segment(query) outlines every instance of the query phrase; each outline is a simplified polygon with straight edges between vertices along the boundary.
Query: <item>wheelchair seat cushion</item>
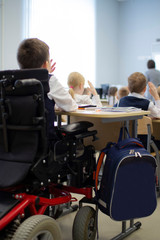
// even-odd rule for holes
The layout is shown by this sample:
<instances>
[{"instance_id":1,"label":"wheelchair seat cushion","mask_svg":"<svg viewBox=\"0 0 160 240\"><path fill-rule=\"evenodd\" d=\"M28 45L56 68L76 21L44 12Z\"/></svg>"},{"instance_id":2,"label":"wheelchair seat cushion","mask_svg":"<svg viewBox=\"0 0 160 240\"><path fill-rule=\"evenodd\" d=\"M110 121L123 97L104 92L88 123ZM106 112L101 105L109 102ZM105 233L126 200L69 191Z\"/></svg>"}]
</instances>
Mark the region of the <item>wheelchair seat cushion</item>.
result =
<instances>
[{"instance_id":1,"label":"wheelchair seat cushion","mask_svg":"<svg viewBox=\"0 0 160 240\"><path fill-rule=\"evenodd\" d=\"M61 127L59 129L60 132L65 134L68 135L75 135L83 133L87 131L88 129L89 128L93 126L94 125L90 122L86 121L81 121L73 123L72 123L68 125L64 125Z\"/></svg>"},{"instance_id":2,"label":"wheelchair seat cushion","mask_svg":"<svg viewBox=\"0 0 160 240\"><path fill-rule=\"evenodd\" d=\"M0 166L1 164L0 173L0 188L5 188L9 187L14 186L22 182L26 177L29 171L31 164L23 162L11 162L13 161L8 162L4 160L0 160Z\"/></svg>"}]
</instances>

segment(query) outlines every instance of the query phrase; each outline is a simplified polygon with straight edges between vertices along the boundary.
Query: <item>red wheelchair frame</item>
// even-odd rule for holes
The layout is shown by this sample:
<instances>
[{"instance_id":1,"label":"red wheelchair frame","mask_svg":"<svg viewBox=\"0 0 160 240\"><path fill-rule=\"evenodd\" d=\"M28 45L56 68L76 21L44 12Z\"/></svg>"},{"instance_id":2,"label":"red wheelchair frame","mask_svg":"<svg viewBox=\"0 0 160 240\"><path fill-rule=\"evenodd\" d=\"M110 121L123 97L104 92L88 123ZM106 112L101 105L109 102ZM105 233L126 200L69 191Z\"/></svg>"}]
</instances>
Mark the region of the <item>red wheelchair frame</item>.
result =
<instances>
[{"instance_id":1,"label":"red wheelchair frame","mask_svg":"<svg viewBox=\"0 0 160 240\"><path fill-rule=\"evenodd\" d=\"M78 188L66 186L63 186L63 185L59 188L57 188L55 184L50 184L49 187L49 192L50 194L54 194L54 198L50 199L44 197L40 197L33 195L32 195L25 193L16 193L16 188L4 189L2 190L13 193L15 199L19 200L19 203L8 213L0 220L0 231L4 228L12 221L18 216L23 219L25 216L25 210L28 206L29 207L30 213L30 215L44 214L46 210L49 206L54 206L66 203L75 202L78 200L76 198L71 196L71 192L74 193L85 195L86 198L91 199L92 199L92 187L84 188ZM38 206L40 207L37 211L36 207Z\"/></svg>"}]
</instances>

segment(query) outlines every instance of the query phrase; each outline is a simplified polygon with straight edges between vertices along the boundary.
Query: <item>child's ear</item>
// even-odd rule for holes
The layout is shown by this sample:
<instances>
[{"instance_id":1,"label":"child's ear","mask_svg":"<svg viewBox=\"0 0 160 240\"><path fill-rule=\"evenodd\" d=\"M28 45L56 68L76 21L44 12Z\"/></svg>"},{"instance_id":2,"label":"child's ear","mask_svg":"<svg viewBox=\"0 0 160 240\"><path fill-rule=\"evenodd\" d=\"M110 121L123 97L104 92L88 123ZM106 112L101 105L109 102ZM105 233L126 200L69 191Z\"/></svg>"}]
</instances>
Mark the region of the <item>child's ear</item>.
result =
<instances>
[{"instance_id":1,"label":"child's ear","mask_svg":"<svg viewBox=\"0 0 160 240\"><path fill-rule=\"evenodd\" d=\"M83 85L83 83L80 83L79 88L82 89Z\"/></svg>"},{"instance_id":2,"label":"child's ear","mask_svg":"<svg viewBox=\"0 0 160 240\"><path fill-rule=\"evenodd\" d=\"M45 61L42 65L41 69L42 68L48 69L48 61Z\"/></svg>"},{"instance_id":3,"label":"child's ear","mask_svg":"<svg viewBox=\"0 0 160 240\"><path fill-rule=\"evenodd\" d=\"M142 92L144 94L146 92L147 86L145 86Z\"/></svg>"}]
</instances>

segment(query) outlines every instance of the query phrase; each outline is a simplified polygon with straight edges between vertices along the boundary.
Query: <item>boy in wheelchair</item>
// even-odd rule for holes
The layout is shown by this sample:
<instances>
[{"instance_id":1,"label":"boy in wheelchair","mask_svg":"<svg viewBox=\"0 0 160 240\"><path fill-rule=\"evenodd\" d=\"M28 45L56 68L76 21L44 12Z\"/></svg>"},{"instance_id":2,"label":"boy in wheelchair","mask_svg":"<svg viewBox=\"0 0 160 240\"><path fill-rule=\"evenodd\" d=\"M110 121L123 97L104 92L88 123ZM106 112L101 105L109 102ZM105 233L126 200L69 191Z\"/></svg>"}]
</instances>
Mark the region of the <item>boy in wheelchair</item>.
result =
<instances>
[{"instance_id":1,"label":"boy in wheelchair","mask_svg":"<svg viewBox=\"0 0 160 240\"><path fill-rule=\"evenodd\" d=\"M49 87L48 91L44 94L45 100L45 105L47 112L47 116L48 138L52 141L56 140L55 132L53 128L54 128L54 124L55 118L54 109L55 107L61 110L68 111L72 111L77 110L78 106L75 101L74 101L70 95L61 84L54 75L49 74L48 87ZM38 68L47 69L49 73L53 71L51 64L50 58L49 47L46 43L36 38L28 38L30 39L26 39L20 43L17 53L17 60L19 65L21 69L33 69Z\"/></svg>"},{"instance_id":2,"label":"boy in wheelchair","mask_svg":"<svg viewBox=\"0 0 160 240\"><path fill-rule=\"evenodd\" d=\"M58 81L55 76L49 74L49 83L48 81L49 88L49 92L45 91L44 96L45 107L47 111L45 115L47 122L47 133L49 148L52 149L51 154L55 161L51 161L53 166L52 168L50 165L48 170L47 168L47 176L51 174L49 174L51 171L52 179L53 180L57 179L58 175L62 176L66 174L69 169L73 173L75 172L71 167L68 161L73 162L74 157L72 156L77 156L76 149L79 144L81 145L81 140L77 140L77 137L75 138L74 134L68 133L68 130L66 128L65 139L60 132L58 132L54 126L55 114L54 109L55 105L60 109L67 111L72 111L77 109L77 105L75 101L71 97L70 95ZM36 38L29 38L22 41L18 49L17 56L17 60L19 65L21 69L26 69L41 68L46 69L50 72L52 72L52 68L50 58L49 49L48 45L44 42ZM84 153L84 148L79 154L81 157ZM87 131L86 126L85 129L79 132ZM37 173L41 176L41 172ZM44 172L44 165L42 168ZM74 126L77 128L77 125ZM57 150L60 149L60 151ZM88 162L89 165L89 159ZM61 174L58 173L61 172Z\"/></svg>"},{"instance_id":3,"label":"boy in wheelchair","mask_svg":"<svg viewBox=\"0 0 160 240\"><path fill-rule=\"evenodd\" d=\"M0 72L0 110L0 161L1 165L0 172L0 231L1 239L25 240L29 240L36 236L41 237L42 232L45 237L45 231L38 229L40 224L51 220L43 216L38 216L48 213L48 208L57 205L71 202L72 200L70 192L81 193L81 188L83 194L92 198L91 193L93 185L93 176L95 168L95 163L94 150L93 146L84 146L83 141L85 137L91 136L95 137L97 131L87 131L93 125L88 122L83 122L75 123L61 127L55 135L54 120L54 101L49 99L49 92L48 75L47 69L23 69L21 70L11 70ZM61 239L60 232L56 223L52 221L52 227L55 231L48 229L49 234L57 240ZM62 183L68 179L68 175L70 180L64 188ZM36 233L33 233L33 224L37 229ZM76 104L72 105L72 110L76 108ZM73 101L72 97L68 103ZM44 228L48 227L44 224Z\"/></svg>"}]
</instances>

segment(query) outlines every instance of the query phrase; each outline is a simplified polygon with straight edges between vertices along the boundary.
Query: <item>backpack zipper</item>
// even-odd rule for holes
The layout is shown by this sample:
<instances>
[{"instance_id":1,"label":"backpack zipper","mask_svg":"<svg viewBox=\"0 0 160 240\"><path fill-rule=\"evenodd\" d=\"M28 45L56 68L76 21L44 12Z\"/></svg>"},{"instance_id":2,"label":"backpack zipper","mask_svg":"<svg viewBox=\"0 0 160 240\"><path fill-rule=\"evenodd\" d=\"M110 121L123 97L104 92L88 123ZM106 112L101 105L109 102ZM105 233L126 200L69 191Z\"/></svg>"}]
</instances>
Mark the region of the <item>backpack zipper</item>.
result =
<instances>
[{"instance_id":1,"label":"backpack zipper","mask_svg":"<svg viewBox=\"0 0 160 240\"><path fill-rule=\"evenodd\" d=\"M142 155L139 153L141 152L135 152L135 157L140 157L141 159Z\"/></svg>"}]
</instances>

